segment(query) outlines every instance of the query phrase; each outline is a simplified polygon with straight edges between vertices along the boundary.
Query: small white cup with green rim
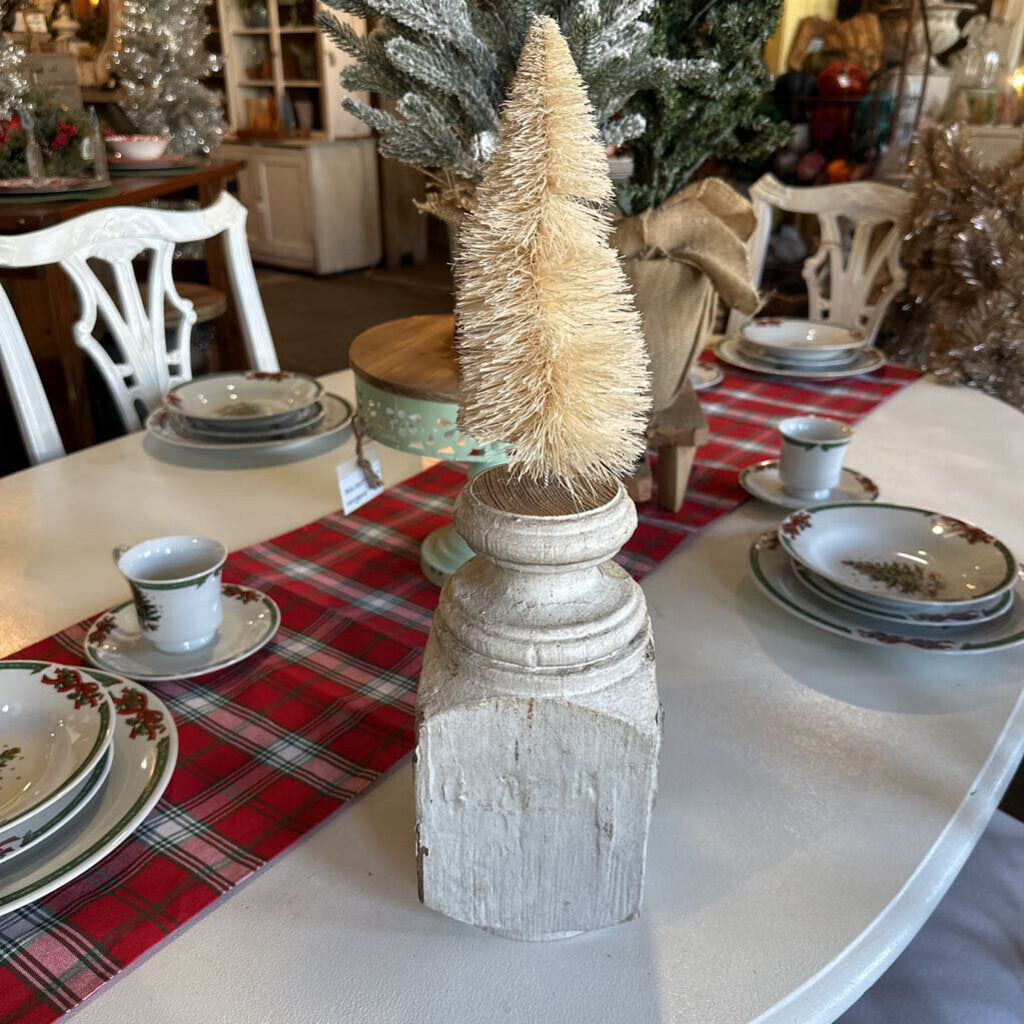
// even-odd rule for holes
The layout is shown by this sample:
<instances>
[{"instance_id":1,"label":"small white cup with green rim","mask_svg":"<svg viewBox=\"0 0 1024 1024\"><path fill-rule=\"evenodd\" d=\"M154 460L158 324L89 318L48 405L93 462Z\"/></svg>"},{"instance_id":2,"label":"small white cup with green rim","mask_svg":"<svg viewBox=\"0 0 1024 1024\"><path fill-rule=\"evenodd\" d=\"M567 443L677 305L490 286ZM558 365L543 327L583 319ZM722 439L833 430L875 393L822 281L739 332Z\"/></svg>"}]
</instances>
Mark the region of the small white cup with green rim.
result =
<instances>
[{"instance_id":1,"label":"small white cup with green rim","mask_svg":"<svg viewBox=\"0 0 1024 1024\"><path fill-rule=\"evenodd\" d=\"M140 630L161 652L182 653L197 650L213 640L222 622L221 573L227 554L226 548L219 541L190 535L178 535L147 540L130 547L116 547L113 553L115 564L128 581L132 591Z\"/></svg>"},{"instance_id":2,"label":"small white cup with green rim","mask_svg":"<svg viewBox=\"0 0 1024 1024\"><path fill-rule=\"evenodd\" d=\"M781 437L781 455L779 465L779 474L784 490L792 496L810 501L825 499L839 483L846 451L854 432L847 424L833 419L809 415L782 419L778 426Z\"/></svg>"}]
</instances>

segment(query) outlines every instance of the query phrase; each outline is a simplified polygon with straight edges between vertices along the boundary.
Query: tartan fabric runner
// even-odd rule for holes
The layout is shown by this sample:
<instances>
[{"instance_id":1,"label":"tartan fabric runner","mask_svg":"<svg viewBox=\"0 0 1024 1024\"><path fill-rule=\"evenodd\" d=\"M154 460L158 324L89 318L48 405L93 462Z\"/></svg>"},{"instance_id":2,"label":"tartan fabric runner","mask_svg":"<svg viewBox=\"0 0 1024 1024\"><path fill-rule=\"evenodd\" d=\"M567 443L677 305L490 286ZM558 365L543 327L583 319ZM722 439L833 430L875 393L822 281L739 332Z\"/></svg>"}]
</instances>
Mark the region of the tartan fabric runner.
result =
<instances>
[{"instance_id":1,"label":"tartan fabric runner","mask_svg":"<svg viewBox=\"0 0 1024 1024\"><path fill-rule=\"evenodd\" d=\"M151 684L174 713L180 740L179 762L163 799L129 840L84 875L55 893L0 919L0 1024L45 1024L74 1007L130 963L294 842L407 754L413 746L415 693L420 663L438 593L419 573L419 541L449 517L451 500L465 482L463 472L443 462L390 489L347 518L339 512L229 556L223 577L268 592L282 609L282 628L270 646L243 663L197 680ZM891 366L876 374L835 384L780 383L729 370L721 387L703 396L712 439L700 449L682 513L672 516L649 503L640 508L640 525L619 559L637 579L643 577L691 534L732 509L747 497L736 481L739 468L777 454L775 422L783 416L814 412L855 422L917 376ZM13 656L81 664L86 621Z\"/></svg>"}]
</instances>

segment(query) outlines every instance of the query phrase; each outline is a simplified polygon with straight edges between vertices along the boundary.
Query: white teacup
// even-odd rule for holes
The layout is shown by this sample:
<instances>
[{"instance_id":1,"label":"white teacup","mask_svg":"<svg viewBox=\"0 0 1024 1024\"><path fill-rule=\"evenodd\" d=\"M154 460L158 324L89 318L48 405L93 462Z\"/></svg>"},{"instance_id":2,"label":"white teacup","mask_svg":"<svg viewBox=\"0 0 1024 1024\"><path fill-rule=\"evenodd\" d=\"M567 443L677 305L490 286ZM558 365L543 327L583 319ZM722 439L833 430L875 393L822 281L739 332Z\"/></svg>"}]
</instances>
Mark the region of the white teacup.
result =
<instances>
[{"instance_id":1,"label":"white teacup","mask_svg":"<svg viewBox=\"0 0 1024 1024\"><path fill-rule=\"evenodd\" d=\"M784 490L795 497L810 500L824 499L838 485L847 448L853 435L852 429L840 421L814 416L784 418L779 424L781 439L781 456L779 466L779 474Z\"/></svg>"},{"instance_id":2,"label":"white teacup","mask_svg":"<svg viewBox=\"0 0 1024 1024\"><path fill-rule=\"evenodd\" d=\"M181 653L199 649L213 639L222 622L221 571L228 552L220 542L205 538L185 535L165 537L144 541L131 547L117 547L113 553L115 563L131 586L140 628L158 650L168 653Z\"/></svg>"}]
</instances>

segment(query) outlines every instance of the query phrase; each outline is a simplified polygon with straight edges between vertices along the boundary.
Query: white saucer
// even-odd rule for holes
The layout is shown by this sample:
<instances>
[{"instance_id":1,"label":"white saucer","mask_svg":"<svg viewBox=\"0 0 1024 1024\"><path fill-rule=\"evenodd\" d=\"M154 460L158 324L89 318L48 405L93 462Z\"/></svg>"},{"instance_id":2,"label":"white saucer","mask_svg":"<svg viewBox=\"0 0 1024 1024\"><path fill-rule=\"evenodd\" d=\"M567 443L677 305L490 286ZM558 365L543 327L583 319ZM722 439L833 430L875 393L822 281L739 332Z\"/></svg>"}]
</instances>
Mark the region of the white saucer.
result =
<instances>
[{"instance_id":1,"label":"white saucer","mask_svg":"<svg viewBox=\"0 0 1024 1024\"><path fill-rule=\"evenodd\" d=\"M728 364L750 371L772 376L818 380L828 380L856 376L871 372L885 365L885 357L876 349L868 347L858 350L853 359L842 367L822 368L787 366L759 359L742 351L739 346L740 338L727 336L713 345L714 354Z\"/></svg>"},{"instance_id":2,"label":"white saucer","mask_svg":"<svg viewBox=\"0 0 1024 1024\"><path fill-rule=\"evenodd\" d=\"M716 386L724 380L724 373L721 368L707 362L698 362L693 365L689 372L689 381L695 392L707 390Z\"/></svg>"},{"instance_id":3,"label":"white saucer","mask_svg":"<svg viewBox=\"0 0 1024 1024\"><path fill-rule=\"evenodd\" d=\"M800 509L811 505L825 505L834 503L867 502L875 501L879 496L879 489L871 479L854 470L844 467L837 487L830 491L826 498L809 500L792 496L784 490L778 473L779 459L764 461L742 470L739 475L739 483L751 495L770 504L789 509Z\"/></svg>"},{"instance_id":4,"label":"white saucer","mask_svg":"<svg viewBox=\"0 0 1024 1024\"><path fill-rule=\"evenodd\" d=\"M207 674L227 667L245 659L266 645L275 634L280 623L279 609L273 600L258 590L225 583L222 587L223 603L223 621L214 640L200 650L173 654L161 652L138 628L134 603L129 601L108 611L91 625L84 642L86 657L97 667L136 679L153 681L183 679Z\"/></svg>"}]
</instances>

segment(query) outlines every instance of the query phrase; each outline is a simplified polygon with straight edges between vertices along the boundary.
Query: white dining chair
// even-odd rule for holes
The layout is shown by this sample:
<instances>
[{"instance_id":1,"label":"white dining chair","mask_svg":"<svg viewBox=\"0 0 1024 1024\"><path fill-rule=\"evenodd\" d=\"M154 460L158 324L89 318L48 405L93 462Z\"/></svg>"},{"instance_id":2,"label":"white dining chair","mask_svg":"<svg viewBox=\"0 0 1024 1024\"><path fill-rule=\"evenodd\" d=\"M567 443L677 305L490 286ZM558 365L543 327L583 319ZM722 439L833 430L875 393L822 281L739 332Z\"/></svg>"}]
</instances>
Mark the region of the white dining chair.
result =
<instances>
[{"instance_id":1,"label":"white dining chair","mask_svg":"<svg viewBox=\"0 0 1024 1024\"><path fill-rule=\"evenodd\" d=\"M831 320L864 332L872 344L889 304L902 288L906 276L899 259L904 220L910 210L910 194L894 186L868 181L809 187L789 187L770 174L761 177L749 190L758 225L749 243L751 274L755 287L760 287L776 210L817 216L820 227L820 243L803 264L802 275L807 285L810 320ZM732 309L726 332L734 335L748 316ZM879 227L889 229L880 237Z\"/></svg>"},{"instance_id":2,"label":"white dining chair","mask_svg":"<svg viewBox=\"0 0 1024 1024\"><path fill-rule=\"evenodd\" d=\"M33 358L16 316L4 289L0 285L0 367L30 463L36 464L64 455L65 451Z\"/></svg>"},{"instance_id":3,"label":"white dining chair","mask_svg":"<svg viewBox=\"0 0 1024 1024\"><path fill-rule=\"evenodd\" d=\"M73 328L75 342L93 361L108 388L126 430L139 429L146 414L160 404L169 387L191 378L190 336L196 315L191 302L179 296L172 277L172 262L176 245L223 236L227 266L251 367L274 372L280 368L258 290L245 232L246 208L225 191L211 206L197 210L173 211L144 207L114 207L96 210L57 225L21 235L0 236L0 267L25 268L58 263L69 276L79 299L79 318ZM144 252L149 254L147 285L143 291L136 279L133 261ZM180 314L170 342L165 327L165 301ZM107 264L113 284L113 295L88 261ZM113 343L114 357L96 338L97 323L101 321ZM10 324L5 322L1 339L4 349L17 350L17 339L9 342ZM33 414L18 412L22 430L36 422ZM16 353L10 365L22 364ZM37 444L26 442L31 454Z\"/></svg>"}]
</instances>

